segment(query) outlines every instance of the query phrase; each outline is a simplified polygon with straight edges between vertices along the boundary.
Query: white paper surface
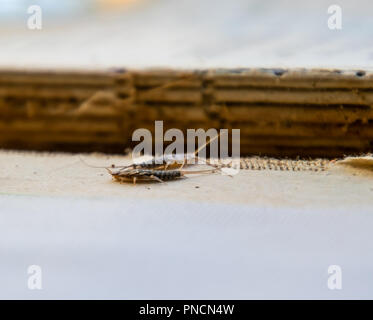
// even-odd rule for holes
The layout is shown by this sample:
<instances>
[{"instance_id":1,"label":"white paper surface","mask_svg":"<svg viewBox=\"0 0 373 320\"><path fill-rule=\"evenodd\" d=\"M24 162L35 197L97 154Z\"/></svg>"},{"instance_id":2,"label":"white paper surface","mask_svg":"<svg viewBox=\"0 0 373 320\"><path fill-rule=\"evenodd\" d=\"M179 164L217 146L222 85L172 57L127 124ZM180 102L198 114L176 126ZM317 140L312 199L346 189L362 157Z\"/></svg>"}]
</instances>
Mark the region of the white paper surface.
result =
<instances>
[{"instance_id":1,"label":"white paper surface","mask_svg":"<svg viewBox=\"0 0 373 320\"><path fill-rule=\"evenodd\" d=\"M108 299L212 299L315 298L319 299L360 298L373 298L373 235L371 229L373 222L372 209L363 205L355 211L338 208L334 210L312 209L263 208L240 205L220 205L150 200L140 202L129 198L115 199L97 199L55 198L2 195L0 199L1 216L0 233L0 298L51 299L99 298ZM343 290L329 290L327 285L329 265L339 265L342 269ZM42 269L42 290L28 290L28 265L39 265Z\"/></svg>"}]
</instances>

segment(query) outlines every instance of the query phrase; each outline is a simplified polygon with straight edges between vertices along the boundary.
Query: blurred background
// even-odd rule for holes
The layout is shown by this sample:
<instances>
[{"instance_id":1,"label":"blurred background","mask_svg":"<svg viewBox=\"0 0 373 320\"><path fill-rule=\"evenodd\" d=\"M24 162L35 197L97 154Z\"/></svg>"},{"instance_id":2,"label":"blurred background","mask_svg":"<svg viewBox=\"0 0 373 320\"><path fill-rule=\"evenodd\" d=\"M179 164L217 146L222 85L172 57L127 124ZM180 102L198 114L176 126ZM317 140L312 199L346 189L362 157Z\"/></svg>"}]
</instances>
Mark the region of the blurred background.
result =
<instances>
[{"instance_id":1,"label":"blurred background","mask_svg":"<svg viewBox=\"0 0 373 320\"><path fill-rule=\"evenodd\" d=\"M49 17L58 18L69 16L80 16L107 10L113 10L127 5L130 3L136 2L136 0L82 0L78 1L70 0L59 1L43 0L37 0L33 1L27 0L2 0L0 10L2 18L9 21L16 20L24 15L26 8L31 5L37 5L41 6L43 10Z\"/></svg>"},{"instance_id":2,"label":"blurred background","mask_svg":"<svg viewBox=\"0 0 373 320\"><path fill-rule=\"evenodd\" d=\"M187 68L236 67L308 67L371 68L373 60L373 23L371 17L373 2L366 0L340 0L336 3L326 0L307 1L303 0L239 0L227 1L205 0L88 0L80 1L66 0L62 1L44 0L0 0L0 66L31 67L68 67L105 68L114 66L137 67L170 67ZM27 30L27 7L34 4L40 5L43 11L43 30ZM329 17L328 6L336 4L342 8L342 30L329 30L327 23Z\"/></svg>"}]
</instances>

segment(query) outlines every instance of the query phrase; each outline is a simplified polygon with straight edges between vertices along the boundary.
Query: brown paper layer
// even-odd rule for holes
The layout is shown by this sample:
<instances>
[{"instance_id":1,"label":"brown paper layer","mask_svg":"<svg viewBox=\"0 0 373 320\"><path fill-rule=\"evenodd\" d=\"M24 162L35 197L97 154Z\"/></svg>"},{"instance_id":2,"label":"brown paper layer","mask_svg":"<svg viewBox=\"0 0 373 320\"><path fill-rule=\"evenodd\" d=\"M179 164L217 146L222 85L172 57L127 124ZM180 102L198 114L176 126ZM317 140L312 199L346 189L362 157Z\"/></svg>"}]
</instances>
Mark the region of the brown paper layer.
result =
<instances>
[{"instance_id":1,"label":"brown paper layer","mask_svg":"<svg viewBox=\"0 0 373 320\"><path fill-rule=\"evenodd\" d=\"M241 129L241 155L257 154L280 157L286 156L295 157L334 157L373 151L373 73L359 70L354 71L324 70L237 69L232 70L183 71L167 70L155 70L135 71L115 70L99 72L55 71L45 72L0 70L0 148L49 150L122 152L126 148L135 145L131 140L132 132L140 127L154 131L154 120L164 120L164 129L177 128L182 130L203 128L230 129Z\"/></svg>"}]
</instances>

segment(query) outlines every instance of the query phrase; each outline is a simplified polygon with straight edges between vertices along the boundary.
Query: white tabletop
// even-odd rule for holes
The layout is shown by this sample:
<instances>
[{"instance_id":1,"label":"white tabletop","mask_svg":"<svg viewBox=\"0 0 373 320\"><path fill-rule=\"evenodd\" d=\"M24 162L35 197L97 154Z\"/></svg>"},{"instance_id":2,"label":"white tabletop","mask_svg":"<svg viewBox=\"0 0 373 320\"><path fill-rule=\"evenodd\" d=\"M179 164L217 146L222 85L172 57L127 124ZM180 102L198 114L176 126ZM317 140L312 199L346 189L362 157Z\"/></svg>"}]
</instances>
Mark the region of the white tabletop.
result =
<instances>
[{"instance_id":1,"label":"white tabletop","mask_svg":"<svg viewBox=\"0 0 373 320\"><path fill-rule=\"evenodd\" d=\"M76 155L54 155L0 152L0 298L25 298L29 299L50 298L72 299L79 298L175 299L324 298L373 298L373 188L371 171L340 167L323 172L262 171L242 170L232 178L218 174L195 176L175 182L131 185L114 183L105 169L94 169L83 164ZM42 273L42 290L29 290L27 268L32 265L40 266ZM330 290L328 286L328 267L338 265L342 272L342 290ZM86 157L89 164L98 165L123 162L123 157Z\"/></svg>"}]
</instances>

